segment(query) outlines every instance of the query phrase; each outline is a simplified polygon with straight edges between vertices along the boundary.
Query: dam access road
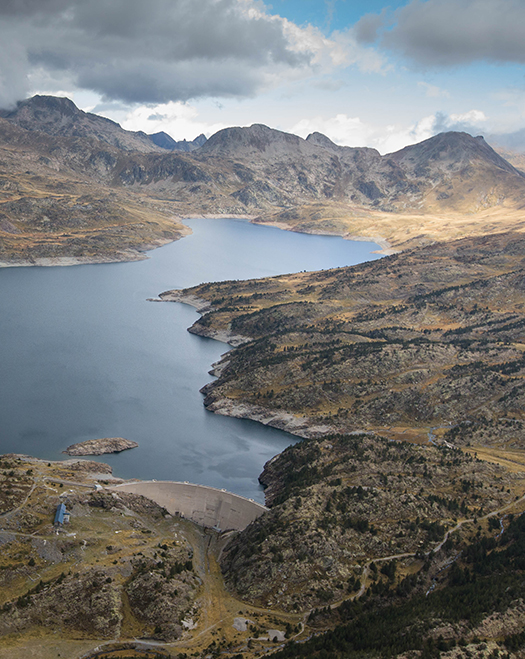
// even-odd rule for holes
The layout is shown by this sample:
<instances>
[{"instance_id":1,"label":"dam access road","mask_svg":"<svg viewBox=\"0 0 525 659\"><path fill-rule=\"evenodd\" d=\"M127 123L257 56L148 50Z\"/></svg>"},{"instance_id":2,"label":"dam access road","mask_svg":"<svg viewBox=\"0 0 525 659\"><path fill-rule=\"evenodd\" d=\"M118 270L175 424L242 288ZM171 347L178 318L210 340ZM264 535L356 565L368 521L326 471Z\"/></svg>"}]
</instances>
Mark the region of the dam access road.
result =
<instances>
[{"instance_id":1,"label":"dam access road","mask_svg":"<svg viewBox=\"0 0 525 659\"><path fill-rule=\"evenodd\" d=\"M221 531L234 530L241 531L268 509L264 506L254 501L229 492L211 487L182 482L164 481L141 481L139 482L125 483L108 488L116 492L123 491L142 495L154 501L173 515L180 515L192 521L201 526Z\"/></svg>"}]
</instances>

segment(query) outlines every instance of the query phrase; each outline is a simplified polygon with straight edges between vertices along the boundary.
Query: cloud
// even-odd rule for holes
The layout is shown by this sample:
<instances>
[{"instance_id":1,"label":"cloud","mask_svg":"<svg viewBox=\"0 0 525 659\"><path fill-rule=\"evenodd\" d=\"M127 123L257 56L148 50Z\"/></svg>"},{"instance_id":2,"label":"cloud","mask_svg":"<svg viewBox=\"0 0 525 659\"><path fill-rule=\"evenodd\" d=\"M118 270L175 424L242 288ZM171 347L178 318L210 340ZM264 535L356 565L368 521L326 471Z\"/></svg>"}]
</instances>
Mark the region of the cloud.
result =
<instances>
[{"instance_id":1,"label":"cloud","mask_svg":"<svg viewBox=\"0 0 525 659\"><path fill-rule=\"evenodd\" d=\"M381 14L366 14L354 25L354 33L358 42L367 44L372 43L377 40L378 32L384 25L386 20L387 15L384 10Z\"/></svg>"},{"instance_id":2,"label":"cloud","mask_svg":"<svg viewBox=\"0 0 525 659\"><path fill-rule=\"evenodd\" d=\"M446 90L444 90L437 86L427 83L423 81L419 81L417 84L425 89L425 95L431 98L446 97L450 97L450 93Z\"/></svg>"},{"instance_id":3,"label":"cloud","mask_svg":"<svg viewBox=\"0 0 525 659\"><path fill-rule=\"evenodd\" d=\"M361 46L349 35L324 36L320 30L310 25L300 27L285 18L271 14L260 0L145 0L0 0L0 37L5 55L0 58L0 106L12 103L30 91L58 88L83 89L97 93L106 101L156 104L208 97L248 97L294 80L332 72L335 68L355 65L372 70L380 65L371 48Z\"/></svg>"},{"instance_id":4,"label":"cloud","mask_svg":"<svg viewBox=\"0 0 525 659\"><path fill-rule=\"evenodd\" d=\"M335 116L326 118L319 116L307 119L303 119L294 125L289 131L293 133L305 138L312 132L320 132L328 137L337 144L341 145L358 147L368 145L373 131L372 127L363 122L359 117L350 117L345 114L339 114Z\"/></svg>"},{"instance_id":5,"label":"cloud","mask_svg":"<svg viewBox=\"0 0 525 659\"><path fill-rule=\"evenodd\" d=\"M199 0L198 11L192 0L91 0L4 0L0 4L0 37L5 55L0 58L0 104L11 103L41 79L68 78L71 85L97 92L107 100L120 100L133 103L155 103L209 96L250 96L265 86L276 76L309 70L316 54L291 32L284 19L268 15L250 0Z\"/></svg>"},{"instance_id":6,"label":"cloud","mask_svg":"<svg viewBox=\"0 0 525 659\"><path fill-rule=\"evenodd\" d=\"M337 144L343 146L376 148L382 154L394 152L408 145L417 143L429 138L441 132L450 131L460 131L478 134L488 119L482 111L472 110L462 114L452 114L436 113L422 118L414 124L407 126L394 125L380 126L370 124L357 117L350 117L345 114L340 114L327 118L320 116L302 120L294 125L289 131L305 138L309 133L317 131L324 134Z\"/></svg>"},{"instance_id":7,"label":"cloud","mask_svg":"<svg viewBox=\"0 0 525 659\"><path fill-rule=\"evenodd\" d=\"M417 64L427 66L450 66L478 61L487 61L499 63L525 63L525 3L521 0L412 0L409 4L397 10L391 15L367 15L355 25L356 38L362 43L372 43L378 36L380 45L399 52Z\"/></svg>"},{"instance_id":8,"label":"cloud","mask_svg":"<svg viewBox=\"0 0 525 659\"><path fill-rule=\"evenodd\" d=\"M191 140L203 133L208 137L219 130L226 128L226 124L220 122L210 123L203 122L199 117L197 109L189 104L181 102L170 102L166 104L160 104L153 107L142 105L128 112L126 117L121 122L122 127L128 130L137 131L141 130L149 134L164 131L176 140L186 139Z\"/></svg>"}]
</instances>

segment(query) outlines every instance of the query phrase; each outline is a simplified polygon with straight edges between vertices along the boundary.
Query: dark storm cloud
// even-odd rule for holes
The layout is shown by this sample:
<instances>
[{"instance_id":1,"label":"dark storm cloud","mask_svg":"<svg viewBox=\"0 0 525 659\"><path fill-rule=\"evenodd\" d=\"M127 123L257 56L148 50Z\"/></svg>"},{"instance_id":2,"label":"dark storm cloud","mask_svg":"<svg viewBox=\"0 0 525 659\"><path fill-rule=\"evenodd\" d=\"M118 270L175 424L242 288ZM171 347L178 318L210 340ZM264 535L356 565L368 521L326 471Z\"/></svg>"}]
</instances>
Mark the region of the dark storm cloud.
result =
<instances>
[{"instance_id":1,"label":"dark storm cloud","mask_svg":"<svg viewBox=\"0 0 525 659\"><path fill-rule=\"evenodd\" d=\"M433 66L446 66L469 63L475 61L510 62L525 63L525 2L520 0L413 0L409 4L393 13L388 20L385 15L379 25L374 15L365 16L356 26L356 36L362 42L370 43L377 38L380 27L385 29L379 33L380 44L397 51L419 64Z\"/></svg>"},{"instance_id":2,"label":"dark storm cloud","mask_svg":"<svg viewBox=\"0 0 525 659\"><path fill-rule=\"evenodd\" d=\"M61 0L0 0L0 37L10 38L18 47L18 67L17 73L31 74L35 77L67 79L78 86L100 92L106 99L133 102L154 103L188 99L203 96L246 96L254 93L263 85L266 74L296 69L308 65L308 54L294 52L285 32L283 23L259 12L248 13L249 3L244 0ZM0 60L0 103L9 95L7 76L8 61Z\"/></svg>"}]
</instances>

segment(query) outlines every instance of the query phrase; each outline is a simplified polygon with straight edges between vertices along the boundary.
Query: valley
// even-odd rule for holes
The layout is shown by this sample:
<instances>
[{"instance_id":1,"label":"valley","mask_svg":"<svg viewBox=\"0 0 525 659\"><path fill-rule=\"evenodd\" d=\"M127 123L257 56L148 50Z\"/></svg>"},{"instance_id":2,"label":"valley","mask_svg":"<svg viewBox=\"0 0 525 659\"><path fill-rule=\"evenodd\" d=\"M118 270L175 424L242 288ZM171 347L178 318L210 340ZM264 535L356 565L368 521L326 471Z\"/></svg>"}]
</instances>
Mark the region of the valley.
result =
<instances>
[{"instance_id":1,"label":"valley","mask_svg":"<svg viewBox=\"0 0 525 659\"><path fill-rule=\"evenodd\" d=\"M401 446L369 434L306 441L290 448L267 466L260 479L267 485L271 511L239 534L217 533L170 514L152 501L111 487L121 483L104 463L81 460L50 462L17 455L3 455L0 462L1 493L0 540L2 544L0 622L3 656L13 659L22 655L42 659L58 656L150 657L218 656L253 658L279 649L287 639L317 642L319 632L344 623L353 601L384 608L392 597L406 606L426 592L446 593L460 557L472 543L492 543L525 507L525 473L511 473L454 449ZM479 637L492 652L499 637L512 637L521 609L515 593L504 603L493 601L485 616L464 620L447 639L461 638L464 648L479 645ZM62 527L52 526L57 504L64 503L70 517Z\"/></svg>"},{"instance_id":2,"label":"valley","mask_svg":"<svg viewBox=\"0 0 525 659\"><path fill-rule=\"evenodd\" d=\"M36 95L0 117L0 260L7 263L105 262L141 258L144 251L188 234L179 219L196 215L239 216L291 230L373 239L397 250L460 237L524 230L521 208L525 202L525 175L492 149L482 138L462 133L442 133L426 141L383 156L373 149L340 147L318 132L305 139L257 124L247 128L229 128L191 143L172 144L144 134L125 131L115 122L80 111L70 100Z\"/></svg>"},{"instance_id":3,"label":"valley","mask_svg":"<svg viewBox=\"0 0 525 659\"><path fill-rule=\"evenodd\" d=\"M155 301L190 304L200 312L189 333L229 344L231 348L212 366L214 379L201 389L208 412L258 422L302 439L266 462L259 477L269 509L241 530L204 528L142 496L118 489L110 465L86 460L49 461L12 453L0 457L0 632L2 652L7 659L96 658L281 657L438 659L522 659L524 650L525 452L525 175L478 137L450 131L382 157L375 149L340 147L318 132L302 138L257 124L178 143L161 134L130 133L111 121L81 111L69 100L40 96L0 115L0 259L3 265L48 265L141 260L147 250L190 235L182 217L237 217L295 232L378 241L385 257L357 265L252 279L232 279L163 291ZM212 455L208 472L224 480L247 477L237 470L249 443L235 435L226 458L230 471ZM191 445L176 465L202 474L202 447ZM131 390L121 409L140 415L139 397ZM52 521L61 502L71 516L66 523ZM131 297L141 295L144 276L136 273ZM158 444L172 460L173 436ZM116 287L110 306L113 312L125 289ZM174 406L175 392L168 390L162 408ZM142 441L130 453L145 456ZM151 314L169 310L159 303ZM188 361L196 367L198 348ZM133 335L129 345L144 347Z\"/></svg>"}]
</instances>

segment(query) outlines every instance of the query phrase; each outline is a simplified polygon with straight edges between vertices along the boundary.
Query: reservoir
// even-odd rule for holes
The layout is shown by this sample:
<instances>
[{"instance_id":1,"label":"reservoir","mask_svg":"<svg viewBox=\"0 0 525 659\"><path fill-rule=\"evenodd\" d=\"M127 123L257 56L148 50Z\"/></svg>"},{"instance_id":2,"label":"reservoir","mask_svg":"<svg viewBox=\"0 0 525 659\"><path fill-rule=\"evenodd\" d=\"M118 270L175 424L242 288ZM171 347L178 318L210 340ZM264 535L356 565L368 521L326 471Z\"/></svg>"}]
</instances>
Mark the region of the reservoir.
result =
<instances>
[{"instance_id":1,"label":"reservoir","mask_svg":"<svg viewBox=\"0 0 525 659\"><path fill-rule=\"evenodd\" d=\"M249 278L343 266L379 258L377 244L288 232L231 219L187 220L194 234L148 253L149 259L135 262L64 267L17 267L0 269L0 454L14 452L52 460L68 458L61 453L68 445L90 439L121 436L139 443L138 448L118 454L92 458L111 464L117 477L185 481L221 488L263 502L264 498L257 479L264 463L296 439L289 434L249 421L218 416L204 410L199 389L212 378L208 373L212 363L229 349L225 344L189 334L186 329L199 317L194 309L184 304L147 302L167 289L190 287L205 281Z\"/></svg>"}]
</instances>

